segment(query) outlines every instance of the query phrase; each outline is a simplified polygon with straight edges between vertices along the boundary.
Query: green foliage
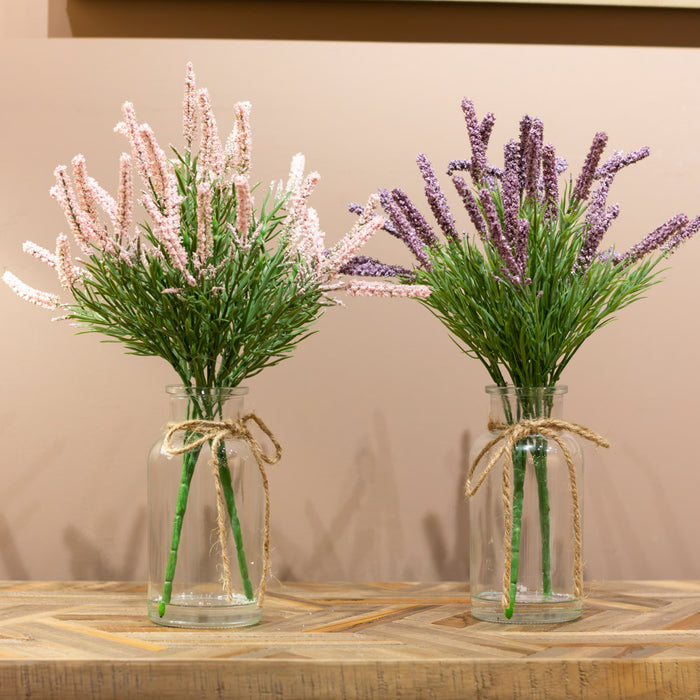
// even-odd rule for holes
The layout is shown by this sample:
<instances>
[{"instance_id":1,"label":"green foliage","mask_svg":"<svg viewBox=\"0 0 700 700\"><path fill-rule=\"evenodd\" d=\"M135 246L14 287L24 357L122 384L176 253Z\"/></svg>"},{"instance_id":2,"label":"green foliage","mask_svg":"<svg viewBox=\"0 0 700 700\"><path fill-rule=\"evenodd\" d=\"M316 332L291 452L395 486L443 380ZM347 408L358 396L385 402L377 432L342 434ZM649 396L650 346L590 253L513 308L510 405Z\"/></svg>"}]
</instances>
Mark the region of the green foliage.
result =
<instances>
[{"instance_id":1,"label":"green foliage","mask_svg":"<svg viewBox=\"0 0 700 700\"><path fill-rule=\"evenodd\" d=\"M83 264L87 274L82 283L71 288L75 301L69 308L68 317L77 321L83 332L98 332L123 345L131 354L161 357L170 363L185 385L201 387L233 386L288 357L297 344L311 333L310 327L330 302L287 253L284 240L284 196L268 194L259 212L254 212L249 244L241 246L234 232L236 216L235 187L220 190L214 187L212 226L214 246L204 274L191 270L198 283L190 286L181 271L169 263L166 250L149 226L144 224L137 257L132 262L98 250ZM175 166L179 192L182 197L180 236L191 263L197 251L197 162L179 154Z\"/></svg>"},{"instance_id":2,"label":"green foliage","mask_svg":"<svg viewBox=\"0 0 700 700\"><path fill-rule=\"evenodd\" d=\"M502 260L491 245L480 246L473 238L441 243L430 251L432 269L417 269L414 282L430 286L431 294L421 301L449 330L462 351L482 362L497 385L513 384L518 387L553 387L560 379L562 372L584 341L597 330L613 320L616 312L640 298L647 288L659 281L658 265L664 254L626 265L596 258L586 270L575 269L585 232L584 211L580 204L563 197L556 221L546 221L537 202L523 201L519 215L530 222L527 270L531 283L516 283L501 277ZM496 190L493 200L499 205L499 194Z\"/></svg>"}]
</instances>

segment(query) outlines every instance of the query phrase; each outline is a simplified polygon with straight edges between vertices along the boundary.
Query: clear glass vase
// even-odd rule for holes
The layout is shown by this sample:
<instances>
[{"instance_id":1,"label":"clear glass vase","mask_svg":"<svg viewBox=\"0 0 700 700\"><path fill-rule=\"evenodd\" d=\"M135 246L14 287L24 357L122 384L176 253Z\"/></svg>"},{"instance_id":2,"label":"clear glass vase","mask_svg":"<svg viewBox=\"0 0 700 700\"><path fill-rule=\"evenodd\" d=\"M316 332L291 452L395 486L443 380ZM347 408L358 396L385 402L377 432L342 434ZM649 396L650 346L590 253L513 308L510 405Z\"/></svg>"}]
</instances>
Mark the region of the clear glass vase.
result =
<instances>
[{"instance_id":1,"label":"clear glass vase","mask_svg":"<svg viewBox=\"0 0 700 700\"><path fill-rule=\"evenodd\" d=\"M481 620L516 624L553 623L575 619L581 614L582 594L580 589L581 545L581 505L583 456L577 440L568 432L557 430L556 434L569 451L574 467L574 481L564 451L552 436L547 437L537 432L518 439L500 456L474 493L474 486L496 453L506 443L502 440L491 446L481 457L471 477L472 495L469 500L470 544L470 587L472 616ZM470 464L506 428L524 420L561 419L563 398L567 390L563 385L553 388L525 388L490 386L485 388L490 397L490 431L474 442ZM510 481L504 491L503 469ZM510 572L504 576L510 558ZM506 535L509 520L512 526Z\"/></svg>"},{"instance_id":2,"label":"clear glass vase","mask_svg":"<svg viewBox=\"0 0 700 700\"><path fill-rule=\"evenodd\" d=\"M212 439L207 439L199 446L191 446L203 433L190 427L173 433L168 443L164 432L150 451L148 463L148 538L149 548L148 616L154 623L179 627L230 627L256 624L262 616L257 598L263 566L264 494L261 476L255 460L246 442L228 436L219 443L212 463ZM237 421L241 416L247 388L201 389L169 385L166 389L170 404L170 425L199 419L216 423L226 420ZM230 586L226 586L223 566L224 552L229 562ZM217 474L221 487L222 499L217 499ZM185 446L193 448L180 454L172 454ZM221 545L222 536L225 541L224 550Z\"/></svg>"}]
</instances>

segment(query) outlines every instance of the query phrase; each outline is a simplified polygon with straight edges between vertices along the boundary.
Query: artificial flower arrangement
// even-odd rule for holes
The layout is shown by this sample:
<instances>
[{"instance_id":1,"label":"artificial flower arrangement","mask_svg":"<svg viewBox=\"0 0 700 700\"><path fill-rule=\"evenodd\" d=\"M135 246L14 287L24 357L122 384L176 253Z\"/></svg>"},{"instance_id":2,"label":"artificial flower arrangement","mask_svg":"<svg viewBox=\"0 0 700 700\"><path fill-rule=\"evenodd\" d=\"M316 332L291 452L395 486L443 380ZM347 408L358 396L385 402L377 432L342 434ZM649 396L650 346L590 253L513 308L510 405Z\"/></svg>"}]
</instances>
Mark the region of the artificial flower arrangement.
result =
<instances>
[{"instance_id":1,"label":"artificial flower arrangement","mask_svg":"<svg viewBox=\"0 0 700 700\"><path fill-rule=\"evenodd\" d=\"M466 98L461 103L472 153L471 158L451 161L446 170L466 211L474 232L461 232L428 158L421 152L416 160L425 184L425 195L438 226L436 230L402 189L380 190L381 203L388 219L384 229L405 243L417 261L410 270L357 256L347 266L353 274L397 279L399 283L424 286L429 293L419 299L447 328L464 353L481 361L498 388L512 387L517 399L511 406L502 395L505 426L494 426L495 433L472 464L467 487L468 496L477 490L505 450L513 467L504 464L504 571L502 605L504 618L510 619L516 602L523 498L528 454L535 473L542 544L540 581L545 599L551 596L547 445L563 431L573 431L602 445L605 440L575 424L556 422L551 417L553 390L569 362L587 338L614 318L619 310L640 298L649 287L659 281L660 263L700 229L700 216L675 215L625 251L603 243L605 236L621 208L608 200L611 185L620 171L650 155L648 147L626 154L618 150L601 163L608 136L602 132L596 133L580 174L559 185L568 163L558 156L553 145L544 141L542 120L526 116L520 121L519 137L504 144L502 168L489 163L486 153L495 120L490 112L479 122L473 103ZM485 456L489 462L474 479L476 465ZM355 203L349 209L364 216L366 209Z\"/></svg>"},{"instance_id":2,"label":"artificial flower arrangement","mask_svg":"<svg viewBox=\"0 0 700 700\"><path fill-rule=\"evenodd\" d=\"M295 155L287 182L275 184L255 202L255 186L250 182L251 158L250 103L235 104L233 131L222 144L207 89L197 89L192 64L187 65L183 113L184 147L168 159L148 124L138 122L132 103L123 104L123 119L114 130L128 138L132 154L121 154L118 193L115 199L88 175L85 158L78 154L72 161L72 179L65 165L57 167L51 194L63 208L79 256L74 256L68 235L59 234L54 252L28 241L23 250L55 270L61 286L73 299L64 303L57 294L33 289L7 270L2 279L23 299L60 313L60 318L72 321L81 332L99 332L137 355L162 357L173 367L184 387L191 388L187 419L202 422L184 426L186 450L173 450L170 454L183 454L172 540L157 614L162 617L170 601L189 490L200 449L208 442L214 459L220 445L221 407L206 398L214 387L236 388L245 380L288 357L327 306L336 303L330 294L341 289L353 294L364 285L345 276L348 264L385 221L378 213L378 196L371 197L360 219L340 242L327 249L316 211L306 204L320 177L316 171L304 176L304 156ZM224 513L237 548L241 538L232 484L224 454L218 465L218 506ZM252 601L254 594L241 549L237 553L246 598ZM383 286L384 293L402 296L425 293L424 287L396 285L393 289ZM134 202L140 203L148 216L145 221L134 226ZM134 194L132 165L140 178L143 191ZM205 426L214 421L213 434Z\"/></svg>"}]
</instances>

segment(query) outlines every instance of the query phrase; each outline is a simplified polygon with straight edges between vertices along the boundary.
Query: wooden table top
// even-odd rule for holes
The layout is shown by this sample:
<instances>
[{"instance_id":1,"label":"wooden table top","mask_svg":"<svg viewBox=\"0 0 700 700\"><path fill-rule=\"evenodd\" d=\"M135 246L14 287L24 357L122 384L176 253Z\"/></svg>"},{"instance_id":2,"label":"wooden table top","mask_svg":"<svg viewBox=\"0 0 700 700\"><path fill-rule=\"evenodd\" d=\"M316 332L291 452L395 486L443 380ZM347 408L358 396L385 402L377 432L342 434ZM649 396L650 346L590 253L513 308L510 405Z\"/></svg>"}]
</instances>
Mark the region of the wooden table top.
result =
<instances>
[{"instance_id":1,"label":"wooden table top","mask_svg":"<svg viewBox=\"0 0 700 700\"><path fill-rule=\"evenodd\" d=\"M271 585L260 625L236 630L189 630L166 628L150 623L145 614L145 586L139 584L94 582L0 582L0 698L113 699L238 698L470 698L700 698L700 582L635 582L594 583L587 587L583 616L577 621L555 625L515 626L478 622L471 617L464 583L279 583Z\"/></svg>"}]
</instances>

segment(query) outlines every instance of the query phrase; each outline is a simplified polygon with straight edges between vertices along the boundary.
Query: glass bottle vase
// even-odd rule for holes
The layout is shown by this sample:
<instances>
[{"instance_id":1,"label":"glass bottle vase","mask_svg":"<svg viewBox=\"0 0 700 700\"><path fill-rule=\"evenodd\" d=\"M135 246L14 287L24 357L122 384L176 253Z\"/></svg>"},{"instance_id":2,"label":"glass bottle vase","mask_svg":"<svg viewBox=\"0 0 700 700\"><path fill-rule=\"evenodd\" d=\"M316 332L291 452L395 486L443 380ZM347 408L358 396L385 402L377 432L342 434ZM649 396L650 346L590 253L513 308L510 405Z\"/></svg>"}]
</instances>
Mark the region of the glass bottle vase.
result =
<instances>
[{"instance_id":1,"label":"glass bottle vase","mask_svg":"<svg viewBox=\"0 0 700 700\"><path fill-rule=\"evenodd\" d=\"M582 452L575 438L565 431L555 430L556 434L568 451L573 465L573 475L563 449L551 435L545 436L535 429L534 433L519 438L500 456L482 482L474 489L492 458L505 443L503 439L492 445L481 457L470 479L472 495L469 499L471 609L473 617L484 621L523 624L554 623L575 619L581 614L582 594L580 589L581 543ZM470 465L503 430L520 422L562 418L562 404L567 387L527 388L488 386L486 390L490 398L490 431L476 440L471 453ZM503 470L507 470L505 486Z\"/></svg>"},{"instance_id":2,"label":"glass bottle vase","mask_svg":"<svg viewBox=\"0 0 700 700\"><path fill-rule=\"evenodd\" d=\"M201 445L191 444L204 437L205 425L195 429L178 429L167 443L164 432L150 451L148 462L148 549L149 553L148 616L154 623L178 627L231 627L255 624L262 618L257 598L263 566L264 495L262 481L257 464L246 442L229 436L219 442L212 461L213 438L204 440ZM241 416L247 388L224 388L202 389L169 385L170 427L187 421L202 420L218 424L225 420L237 421ZM229 586L225 585L224 553L229 563ZM217 500L217 477L220 484L222 498Z\"/></svg>"}]
</instances>

